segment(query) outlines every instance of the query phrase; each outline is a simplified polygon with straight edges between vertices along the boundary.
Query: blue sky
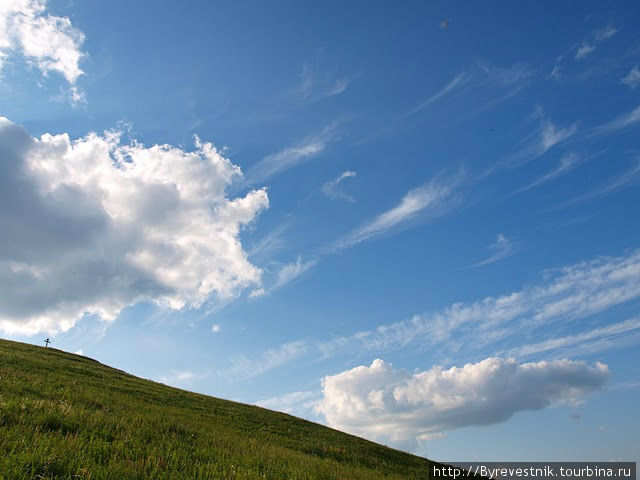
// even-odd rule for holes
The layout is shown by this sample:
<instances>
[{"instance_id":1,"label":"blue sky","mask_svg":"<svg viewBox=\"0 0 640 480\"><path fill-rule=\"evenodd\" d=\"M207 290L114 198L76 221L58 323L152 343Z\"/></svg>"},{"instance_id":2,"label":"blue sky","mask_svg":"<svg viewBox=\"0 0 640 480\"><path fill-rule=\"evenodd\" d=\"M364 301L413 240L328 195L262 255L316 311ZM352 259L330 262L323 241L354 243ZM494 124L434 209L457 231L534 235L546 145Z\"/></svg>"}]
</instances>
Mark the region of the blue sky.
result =
<instances>
[{"instance_id":1,"label":"blue sky","mask_svg":"<svg viewBox=\"0 0 640 480\"><path fill-rule=\"evenodd\" d=\"M640 8L634 2L495 3L491 5L407 2L400 7L390 2L262 2L230 3L8 0L0 5L0 186L0 213L4 234L0 246L0 327L3 337L38 344L49 335L55 346L166 384L284 411L439 460L637 460L640 320L640 152L637 141L640 124Z\"/></svg>"}]
</instances>

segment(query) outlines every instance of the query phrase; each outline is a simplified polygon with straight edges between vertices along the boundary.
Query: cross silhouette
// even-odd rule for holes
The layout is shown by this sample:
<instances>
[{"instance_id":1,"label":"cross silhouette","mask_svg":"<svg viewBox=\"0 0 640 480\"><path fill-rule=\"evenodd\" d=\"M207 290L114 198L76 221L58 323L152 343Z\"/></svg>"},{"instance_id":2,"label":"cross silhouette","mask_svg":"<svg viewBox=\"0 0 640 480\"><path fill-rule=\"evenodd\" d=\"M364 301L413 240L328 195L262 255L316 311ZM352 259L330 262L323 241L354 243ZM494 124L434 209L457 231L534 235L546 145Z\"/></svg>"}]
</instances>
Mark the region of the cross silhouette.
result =
<instances>
[{"instance_id":1,"label":"cross silhouette","mask_svg":"<svg viewBox=\"0 0 640 480\"><path fill-rule=\"evenodd\" d=\"M51 343L49 339L50 338L46 338L45 342L44 340L45 346L45 348L47 348L49 343Z\"/></svg>"}]
</instances>

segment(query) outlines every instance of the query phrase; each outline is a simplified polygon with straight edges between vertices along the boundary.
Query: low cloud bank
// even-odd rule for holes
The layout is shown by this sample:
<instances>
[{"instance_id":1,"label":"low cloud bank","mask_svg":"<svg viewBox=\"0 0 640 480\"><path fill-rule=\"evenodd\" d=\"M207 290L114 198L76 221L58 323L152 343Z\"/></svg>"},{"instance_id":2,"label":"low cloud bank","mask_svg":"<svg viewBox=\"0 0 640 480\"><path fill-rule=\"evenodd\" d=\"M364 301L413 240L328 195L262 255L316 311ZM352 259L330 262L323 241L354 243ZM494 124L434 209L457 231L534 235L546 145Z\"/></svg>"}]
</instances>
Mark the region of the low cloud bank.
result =
<instances>
[{"instance_id":1,"label":"low cloud bank","mask_svg":"<svg viewBox=\"0 0 640 480\"><path fill-rule=\"evenodd\" d=\"M600 362L590 366L584 362L565 360L543 361L532 363L517 363L516 359L491 357L481 361L447 369L437 366L422 372L411 374L397 369L380 359L374 360L370 366L359 366L323 379L323 397L316 409L326 417L331 427L379 441L387 441L406 446L438 436L443 431L462 427L495 424L509 419L517 411L538 410L554 405L580 403L587 394L601 388L609 376L608 367Z\"/></svg>"}]
</instances>

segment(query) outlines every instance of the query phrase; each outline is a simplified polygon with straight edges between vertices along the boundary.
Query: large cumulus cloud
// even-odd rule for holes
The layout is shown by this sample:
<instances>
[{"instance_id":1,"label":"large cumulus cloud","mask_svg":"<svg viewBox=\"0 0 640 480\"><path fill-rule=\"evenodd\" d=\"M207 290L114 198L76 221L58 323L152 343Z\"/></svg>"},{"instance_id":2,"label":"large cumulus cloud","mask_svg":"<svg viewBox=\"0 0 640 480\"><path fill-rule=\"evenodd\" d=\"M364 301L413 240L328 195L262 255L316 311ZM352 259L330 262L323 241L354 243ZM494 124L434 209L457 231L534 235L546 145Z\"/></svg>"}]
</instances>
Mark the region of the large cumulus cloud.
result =
<instances>
[{"instance_id":1,"label":"large cumulus cloud","mask_svg":"<svg viewBox=\"0 0 640 480\"><path fill-rule=\"evenodd\" d=\"M606 365L600 363L590 366L580 361L560 360L518 364L514 359L488 358L480 362L447 369L438 366L416 374L408 374L379 359L374 360L370 366L360 366L323 379L323 397L316 409L326 417L329 426L377 440L389 440L398 445L413 444L417 441L427 439L445 430L474 425L486 425L505 421L518 411L541 409L554 404L579 402L586 394L601 387L610 374Z\"/></svg>"},{"instance_id":2,"label":"large cumulus cloud","mask_svg":"<svg viewBox=\"0 0 640 480\"><path fill-rule=\"evenodd\" d=\"M256 189L239 198L226 198L225 189L243 174L211 144L196 139L194 151L187 151L167 145L145 146L137 142L120 143L121 132L92 133L73 141L65 134L33 137L22 127L0 117L0 223L3 227L0 246L0 328L6 332L32 334L42 331L51 332L68 329L85 314L94 314L106 320L112 319L125 307L143 299L162 304L174 309L200 305L211 297L229 299L245 288L260 285L261 271L248 260L239 239L240 228L252 222L260 211L269 206L265 189Z\"/></svg>"}]
</instances>

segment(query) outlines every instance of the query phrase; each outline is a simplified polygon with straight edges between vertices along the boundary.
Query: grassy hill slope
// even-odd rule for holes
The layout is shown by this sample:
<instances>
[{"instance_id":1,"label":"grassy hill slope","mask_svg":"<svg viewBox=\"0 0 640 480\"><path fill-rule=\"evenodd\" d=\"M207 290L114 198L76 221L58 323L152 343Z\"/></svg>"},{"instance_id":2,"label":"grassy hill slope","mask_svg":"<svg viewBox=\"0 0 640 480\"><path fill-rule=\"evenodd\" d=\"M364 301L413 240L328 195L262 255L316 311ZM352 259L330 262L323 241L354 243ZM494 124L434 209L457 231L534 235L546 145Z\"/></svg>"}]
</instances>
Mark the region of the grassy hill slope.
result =
<instances>
[{"instance_id":1,"label":"grassy hill slope","mask_svg":"<svg viewBox=\"0 0 640 480\"><path fill-rule=\"evenodd\" d=\"M380 479L428 479L429 461L281 413L184 391L132 376L87 358L53 349L0 340L0 479L183 479Z\"/></svg>"}]
</instances>

